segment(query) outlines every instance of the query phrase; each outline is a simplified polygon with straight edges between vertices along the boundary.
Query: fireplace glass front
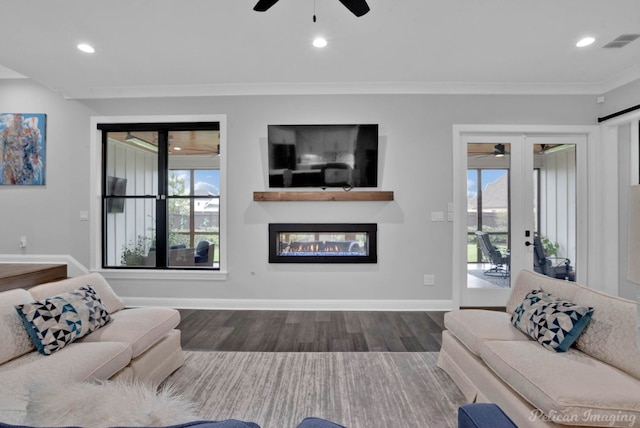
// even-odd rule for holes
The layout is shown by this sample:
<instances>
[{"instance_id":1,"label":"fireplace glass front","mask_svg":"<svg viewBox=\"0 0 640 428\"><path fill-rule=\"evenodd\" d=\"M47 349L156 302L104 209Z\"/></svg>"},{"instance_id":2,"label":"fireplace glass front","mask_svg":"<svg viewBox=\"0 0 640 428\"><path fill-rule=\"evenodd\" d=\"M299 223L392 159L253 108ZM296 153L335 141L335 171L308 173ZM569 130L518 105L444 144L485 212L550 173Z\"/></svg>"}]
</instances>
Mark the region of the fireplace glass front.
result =
<instances>
[{"instance_id":1,"label":"fireplace glass front","mask_svg":"<svg viewBox=\"0 0 640 428\"><path fill-rule=\"evenodd\" d=\"M376 238L377 224L302 224L281 223L269 225L269 263L377 263Z\"/></svg>"}]
</instances>

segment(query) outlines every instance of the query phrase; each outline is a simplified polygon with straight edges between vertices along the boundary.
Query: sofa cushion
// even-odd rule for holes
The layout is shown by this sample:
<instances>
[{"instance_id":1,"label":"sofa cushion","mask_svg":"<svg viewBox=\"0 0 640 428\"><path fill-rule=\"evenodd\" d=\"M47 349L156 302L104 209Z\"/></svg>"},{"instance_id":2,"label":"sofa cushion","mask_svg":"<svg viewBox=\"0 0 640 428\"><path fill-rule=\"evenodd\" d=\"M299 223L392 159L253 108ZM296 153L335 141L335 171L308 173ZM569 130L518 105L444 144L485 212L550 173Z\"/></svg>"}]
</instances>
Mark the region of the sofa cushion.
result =
<instances>
[{"instance_id":1,"label":"sofa cushion","mask_svg":"<svg viewBox=\"0 0 640 428\"><path fill-rule=\"evenodd\" d=\"M147 308L146 307L125 309L112 315L112 322L100 329L83 338L82 342L111 341L122 341L130 344L133 352L133 358L136 358L148 349L179 324L180 320L180 315L178 311L172 308L152 307Z\"/></svg>"},{"instance_id":2,"label":"sofa cushion","mask_svg":"<svg viewBox=\"0 0 640 428\"><path fill-rule=\"evenodd\" d=\"M586 288L577 293L574 301L578 304L591 306L595 308L592 318L582 334L575 343L576 348L596 358L622 370L640 380L640 348L637 344L636 331L638 321L638 303L633 301L609 295Z\"/></svg>"},{"instance_id":3,"label":"sofa cushion","mask_svg":"<svg viewBox=\"0 0 640 428\"><path fill-rule=\"evenodd\" d=\"M159 385L172 373L184 364L184 356L182 352L180 330L173 329L157 342L150 348L136 358L132 358L126 368L115 375L113 380L132 381L139 381L151 384Z\"/></svg>"},{"instance_id":4,"label":"sofa cushion","mask_svg":"<svg viewBox=\"0 0 640 428\"><path fill-rule=\"evenodd\" d=\"M585 287L576 283L558 279L543 275L527 270L522 270L518 275L506 306L507 312L511 314L522 301L530 291L540 289L559 298L572 302L577 292Z\"/></svg>"},{"instance_id":5,"label":"sofa cushion","mask_svg":"<svg viewBox=\"0 0 640 428\"><path fill-rule=\"evenodd\" d=\"M509 322L511 316L505 312L485 310L466 309L444 313L444 322L446 329L465 345L470 351L476 355L480 355L483 342L487 340L522 340L527 341L532 339L517 329Z\"/></svg>"},{"instance_id":6,"label":"sofa cushion","mask_svg":"<svg viewBox=\"0 0 640 428\"><path fill-rule=\"evenodd\" d=\"M64 293L39 301L18 305L16 308L32 341L40 353L48 355L61 349L72 342L103 326L111 320L110 316L100 298L91 286L85 286L78 289Z\"/></svg>"},{"instance_id":7,"label":"sofa cushion","mask_svg":"<svg viewBox=\"0 0 640 428\"><path fill-rule=\"evenodd\" d=\"M555 297L540 290L532 290L515 310L511 318L512 325L530 336L546 348L559 352L565 352L575 341L590 320L594 308L581 306Z\"/></svg>"},{"instance_id":8,"label":"sofa cushion","mask_svg":"<svg viewBox=\"0 0 640 428\"><path fill-rule=\"evenodd\" d=\"M510 341L491 341L485 343L481 356L486 365L515 391L554 422L571 425L598 426L632 426L629 421L640 421L640 381L609 365L591 357L573 348L563 353L549 352L535 342ZM542 415L531 415L536 418Z\"/></svg>"},{"instance_id":9,"label":"sofa cushion","mask_svg":"<svg viewBox=\"0 0 640 428\"><path fill-rule=\"evenodd\" d=\"M33 287L28 290L33 297L33 300L41 300L62 293L77 289L86 285L91 285L101 298L108 312L112 314L120 310L125 308L125 304L123 300L118 297L103 276L97 273L92 273L54 282L43 284Z\"/></svg>"},{"instance_id":10,"label":"sofa cushion","mask_svg":"<svg viewBox=\"0 0 640 428\"><path fill-rule=\"evenodd\" d=\"M21 304L29 303L33 300L30 294L24 289L15 289L0 293L0 364L25 354L34 350L35 348L24 326L21 318L16 311L15 306Z\"/></svg>"}]
</instances>

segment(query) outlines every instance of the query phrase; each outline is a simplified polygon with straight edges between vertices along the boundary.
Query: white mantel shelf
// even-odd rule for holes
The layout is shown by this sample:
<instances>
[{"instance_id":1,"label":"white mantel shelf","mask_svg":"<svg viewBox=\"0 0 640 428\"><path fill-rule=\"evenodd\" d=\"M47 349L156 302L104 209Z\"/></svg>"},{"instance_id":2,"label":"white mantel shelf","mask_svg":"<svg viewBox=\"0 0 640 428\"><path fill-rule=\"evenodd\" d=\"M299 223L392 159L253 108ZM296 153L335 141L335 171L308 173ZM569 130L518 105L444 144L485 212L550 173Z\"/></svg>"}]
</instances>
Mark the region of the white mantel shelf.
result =
<instances>
[{"instance_id":1,"label":"white mantel shelf","mask_svg":"<svg viewBox=\"0 0 640 428\"><path fill-rule=\"evenodd\" d=\"M253 200L259 202L273 202L296 201L394 201L394 191L355 191L296 191L254 192Z\"/></svg>"}]
</instances>

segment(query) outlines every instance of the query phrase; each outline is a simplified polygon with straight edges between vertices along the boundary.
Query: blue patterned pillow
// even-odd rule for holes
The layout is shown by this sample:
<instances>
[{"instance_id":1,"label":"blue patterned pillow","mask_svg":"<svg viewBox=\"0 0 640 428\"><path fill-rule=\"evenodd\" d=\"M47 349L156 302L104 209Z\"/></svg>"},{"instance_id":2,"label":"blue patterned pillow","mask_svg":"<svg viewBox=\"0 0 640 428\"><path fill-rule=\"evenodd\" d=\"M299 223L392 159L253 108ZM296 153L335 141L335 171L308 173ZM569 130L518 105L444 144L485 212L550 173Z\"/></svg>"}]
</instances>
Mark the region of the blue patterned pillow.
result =
<instances>
[{"instance_id":1,"label":"blue patterned pillow","mask_svg":"<svg viewBox=\"0 0 640 428\"><path fill-rule=\"evenodd\" d=\"M530 292L512 314L511 321L514 326L534 339L546 348L558 352L566 352L585 328L592 316L593 308L581 306L554 297L540 290Z\"/></svg>"},{"instance_id":2,"label":"blue patterned pillow","mask_svg":"<svg viewBox=\"0 0 640 428\"><path fill-rule=\"evenodd\" d=\"M110 316L100 298L91 285L87 285L78 289L51 297L44 300L15 306L28 333L39 352L45 355L49 355L61 349L75 340L103 326L111 320Z\"/></svg>"}]
</instances>

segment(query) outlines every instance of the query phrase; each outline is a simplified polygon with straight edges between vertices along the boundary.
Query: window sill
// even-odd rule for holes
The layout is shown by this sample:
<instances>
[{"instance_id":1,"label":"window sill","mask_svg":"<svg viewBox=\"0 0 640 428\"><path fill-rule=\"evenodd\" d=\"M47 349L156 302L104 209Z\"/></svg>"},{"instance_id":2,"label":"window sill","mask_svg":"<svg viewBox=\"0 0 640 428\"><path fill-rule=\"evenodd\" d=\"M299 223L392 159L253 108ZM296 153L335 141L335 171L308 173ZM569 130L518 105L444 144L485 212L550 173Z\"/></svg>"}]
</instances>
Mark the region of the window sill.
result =
<instances>
[{"instance_id":1,"label":"window sill","mask_svg":"<svg viewBox=\"0 0 640 428\"><path fill-rule=\"evenodd\" d=\"M209 281L226 281L228 277L228 272L224 271L212 270L203 271L197 270L168 270L146 269L97 269L93 272L98 272L107 279L142 279L167 280L196 281L208 280Z\"/></svg>"}]
</instances>

